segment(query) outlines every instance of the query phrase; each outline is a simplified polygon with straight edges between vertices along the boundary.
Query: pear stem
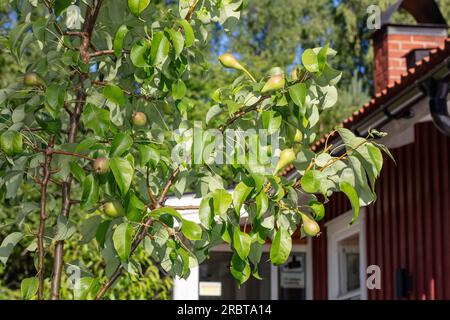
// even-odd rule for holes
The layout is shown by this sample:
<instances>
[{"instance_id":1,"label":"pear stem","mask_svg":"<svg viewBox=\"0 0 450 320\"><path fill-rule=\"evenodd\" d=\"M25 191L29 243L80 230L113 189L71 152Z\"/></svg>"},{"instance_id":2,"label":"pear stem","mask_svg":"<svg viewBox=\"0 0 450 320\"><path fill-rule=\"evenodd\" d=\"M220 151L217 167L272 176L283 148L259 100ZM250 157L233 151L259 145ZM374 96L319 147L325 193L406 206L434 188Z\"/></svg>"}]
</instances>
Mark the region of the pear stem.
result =
<instances>
[{"instance_id":1,"label":"pear stem","mask_svg":"<svg viewBox=\"0 0 450 320\"><path fill-rule=\"evenodd\" d=\"M250 77L253 82L257 82L256 80L250 72L244 67L242 67L242 71L243 71Z\"/></svg>"}]
</instances>

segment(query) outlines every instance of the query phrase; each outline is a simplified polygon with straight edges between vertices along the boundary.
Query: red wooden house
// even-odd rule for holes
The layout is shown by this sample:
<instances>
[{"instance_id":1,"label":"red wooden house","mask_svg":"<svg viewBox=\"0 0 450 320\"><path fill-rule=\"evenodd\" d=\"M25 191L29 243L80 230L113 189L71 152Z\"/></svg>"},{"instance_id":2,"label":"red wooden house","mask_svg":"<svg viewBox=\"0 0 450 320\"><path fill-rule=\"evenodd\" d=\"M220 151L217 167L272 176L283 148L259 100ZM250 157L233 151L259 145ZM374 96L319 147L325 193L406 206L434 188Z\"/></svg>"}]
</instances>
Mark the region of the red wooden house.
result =
<instances>
[{"instance_id":1,"label":"red wooden house","mask_svg":"<svg viewBox=\"0 0 450 320\"><path fill-rule=\"evenodd\" d=\"M397 163L387 160L376 188L378 199L374 204L366 208L358 225L350 227L346 215L351 209L347 199L339 195L333 197L327 205L327 216L322 226L323 234L312 241L313 299L450 299L450 118L448 112L450 69L450 40L446 23L434 1L400 1L382 16L382 27L373 34L375 53L375 68L374 81L376 93L371 101L340 124L363 136L369 128L377 128L390 134L383 142L390 148ZM390 23L390 16L400 8L407 10L417 21L418 25L403 25ZM325 141L325 137L314 146L319 150ZM367 286L367 278L373 275L380 277L369 279L372 285ZM339 141L332 136L330 140Z\"/></svg>"}]
</instances>

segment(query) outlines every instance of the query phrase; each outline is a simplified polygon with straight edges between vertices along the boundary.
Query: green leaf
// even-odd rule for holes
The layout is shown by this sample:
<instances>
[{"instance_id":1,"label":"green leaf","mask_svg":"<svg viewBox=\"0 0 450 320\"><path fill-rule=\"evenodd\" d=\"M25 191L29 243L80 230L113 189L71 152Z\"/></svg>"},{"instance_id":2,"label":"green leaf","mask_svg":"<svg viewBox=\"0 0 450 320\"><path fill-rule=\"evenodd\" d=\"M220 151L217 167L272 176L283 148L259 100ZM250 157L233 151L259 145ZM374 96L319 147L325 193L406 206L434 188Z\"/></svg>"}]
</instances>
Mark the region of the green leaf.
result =
<instances>
[{"instance_id":1,"label":"green leaf","mask_svg":"<svg viewBox=\"0 0 450 320\"><path fill-rule=\"evenodd\" d=\"M36 294L38 290L39 282L37 277L30 277L32 278L27 278L22 280L21 284L21 288L22 298L25 300L31 300Z\"/></svg>"},{"instance_id":2,"label":"green leaf","mask_svg":"<svg viewBox=\"0 0 450 320\"><path fill-rule=\"evenodd\" d=\"M159 150L158 150L153 147L149 145L138 145L138 147L140 158L140 165L141 167L145 167L148 163L150 163L154 166L155 166L159 163L160 159L160 154Z\"/></svg>"},{"instance_id":3,"label":"green leaf","mask_svg":"<svg viewBox=\"0 0 450 320\"><path fill-rule=\"evenodd\" d=\"M100 215L94 215L83 221L80 228L80 232L82 236L82 238L81 242L83 243L87 243L91 241L96 235L98 227L99 229L100 224L102 221L102 219Z\"/></svg>"},{"instance_id":4,"label":"green leaf","mask_svg":"<svg viewBox=\"0 0 450 320\"><path fill-rule=\"evenodd\" d=\"M49 112L54 118L56 117L57 113L64 104L66 88L65 90L65 86L59 84L52 84L47 87L45 95L46 108Z\"/></svg>"},{"instance_id":5,"label":"green leaf","mask_svg":"<svg viewBox=\"0 0 450 320\"><path fill-rule=\"evenodd\" d=\"M366 140L366 139L359 137L355 136L355 134L349 130L345 128L337 128L337 130L340 136L347 147L348 148L350 148L354 149L363 144Z\"/></svg>"},{"instance_id":6,"label":"green leaf","mask_svg":"<svg viewBox=\"0 0 450 320\"><path fill-rule=\"evenodd\" d=\"M1 136L0 137L0 145L1 149L5 154L9 156L12 156L23 153L23 138L22 134L14 130L8 130L4 132L3 132Z\"/></svg>"},{"instance_id":7,"label":"green leaf","mask_svg":"<svg viewBox=\"0 0 450 320\"><path fill-rule=\"evenodd\" d=\"M180 22L179 23L182 27L184 32L185 40L185 45L186 47L190 47L194 44L195 38L195 36L192 27L188 21L184 19L182 19L178 21Z\"/></svg>"},{"instance_id":8,"label":"green leaf","mask_svg":"<svg viewBox=\"0 0 450 320\"><path fill-rule=\"evenodd\" d=\"M149 65L147 61L148 52L152 44L148 41L144 40L133 45L133 46L130 53L130 58L133 64L137 67L143 68L144 67L148 67Z\"/></svg>"},{"instance_id":9,"label":"green leaf","mask_svg":"<svg viewBox=\"0 0 450 320\"><path fill-rule=\"evenodd\" d=\"M303 83L298 83L289 88L289 93L290 97L295 104L303 110L305 110L305 106L307 91L306 85ZM304 111L300 113L304 115Z\"/></svg>"},{"instance_id":10,"label":"green leaf","mask_svg":"<svg viewBox=\"0 0 450 320\"><path fill-rule=\"evenodd\" d=\"M309 72L314 73L319 71L319 63L318 58L315 52L311 49L308 49L303 52L302 57L302 62L304 66Z\"/></svg>"},{"instance_id":11,"label":"green leaf","mask_svg":"<svg viewBox=\"0 0 450 320\"><path fill-rule=\"evenodd\" d=\"M93 207L98 201L99 193L99 189L98 184L94 177L91 174L84 179L82 186L82 190L81 203L80 207L81 209L85 209Z\"/></svg>"},{"instance_id":12,"label":"green leaf","mask_svg":"<svg viewBox=\"0 0 450 320\"><path fill-rule=\"evenodd\" d=\"M119 87L115 85L111 84L109 84L104 87L103 94L108 100L120 106L124 106L126 103L126 98L125 98L123 90Z\"/></svg>"},{"instance_id":13,"label":"green leaf","mask_svg":"<svg viewBox=\"0 0 450 320\"><path fill-rule=\"evenodd\" d=\"M161 31L154 34L151 45L151 61L153 66L157 66L160 67L164 62L168 56L168 55L170 48L170 44L168 40L164 34L165 33Z\"/></svg>"},{"instance_id":14,"label":"green leaf","mask_svg":"<svg viewBox=\"0 0 450 320\"><path fill-rule=\"evenodd\" d=\"M318 63L319 67L319 71L321 72L323 71L325 67L327 62L327 58L329 47L328 43L326 46L321 49L317 55Z\"/></svg>"},{"instance_id":15,"label":"green leaf","mask_svg":"<svg viewBox=\"0 0 450 320\"><path fill-rule=\"evenodd\" d=\"M212 194L214 206L215 214L222 216L225 216L229 207L231 206L232 201L232 197L226 190L222 189L216 189Z\"/></svg>"},{"instance_id":16,"label":"green leaf","mask_svg":"<svg viewBox=\"0 0 450 320\"><path fill-rule=\"evenodd\" d=\"M257 218L261 218L268 209L269 203L267 194L263 192L260 192L256 198L256 216Z\"/></svg>"},{"instance_id":17,"label":"green leaf","mask_svg":"<svg viewBox=\"0 0 450 320\"><path fill-rule=\"evenodd\" d=\"M214 213L213 215L214 206L212 197L206 197L202 199L202 200L199 207L199 217L201 224L206 228L204 229L210 230L212 225L213 217Z\"/></svg>"},{"instance_id":18,"label":"green leaf","mask_svg":"<svg viewBox=\"0 0 450 320\"><path fill-rule=\"evenodd\" d=\"M180 79L179 79L173 83L172 86L172 95L175 101L176 100L180 100L185 96L186 90L186 86L182 80Z\"/></svg>"},{"instance_id":19,"label":"green leaf","mask_svg":"<svg viewBox=\"0 0 450 320\"><path fill-rule=\"evenodd\" d=\"M85 108L82 115L82 119L83 124L86 129L90 129L97 135L103 137L109 129L111 123L110 118L110 114L109 110L97 107L95 105L88 103Z\"/></svg>"},{"instance_id":20,"label":"green leaf","mask_svg":"<svg viewBox=\"0 0 450 320\"><path fill-rule=\"evenodd\" d=\"M241 285L248 280L251 274L251 270L250 265L247 259L243 260L240 258L238 254L234 253L232 257L231 262L230 271L233 277L238 281L239 285Z\"/></svg>"},{"instance_id":21,"label":"green leaf","mask_svg":"<svg viewBox=\"0 0 450 320\"><path fill-rule=\"evenodd\" d=\"M59 215L57 220L55 237L54 235L53 240L56 241L60 241L68 239L76 232L76 225L70 221L64 216L63 215Z\"/></svg>"},{"instance_id":22,"label":"green leaf","mask_svg":"<svg viewBox=\"0 0 450 320\"><path fill-rule=\"evenodd\" d=\"M274 265L280 265L284 264L289 256L292 248L292 239L288 231L281 228L277 230L270 249L270 259Z\"/></svg>"},{"instance_id":23,"label":"green leaf","mask_svg":"<svg viewBox=\"0 0 450 320\"><path fill-rule=\"evenodd\" d=\"M251 237L246 233L242 231L241 231L239 227L235 227L233 231L233 246L240 258L243 260L247 259L248 256L250 251L251 241Z\"/></svg>"},{"instance_id":24,"label":"green leaf","mask_svg":"<svg viewBox=\"0 0 450 320\"><path fill-rule=\"evenodd\" d=\"M371 143L367 143L366 147L367 147L368 152L372 161L372 163L378 174L379 175L381 171L383 164L383 157L381 152L380 149Z\"/></svg>"},{"instance_id":25,"label":"green leaf","mask_svg":"<svg viewBox=\"0 0 450 320\"><path fill-rule=\"evenodd\" d=\"M14 248L17 244L23 238L23 234L19 232L13 232L5 237L0 247L0 262L4 264L5 266L8 259Z\"/></svg>"},{"instance_id":26,"label":"green leaf","mask_svg":"<svg viewBox=\"0 0 450 320\"><path fill-rule=\"evenodd\" d=\"M360 208L359 199L358 195L356 190L350 183L341 181L340 184L340 189L349 199L351 203L353 211L353 217L351 223L352 224L356 221L359 215Z\"/></svg>"},{"instance_id":27,"label":"green leaf","mask_svg":"<svg viewBox=\"0 0 450 320\"><path fill-rule=\"evenodd\" d=\"M134 194L132 194L128 202L127 211L126 215L128 220L131 221L139 222L143 219L144 210L146 207L144 203L139 199L139 197Z\"/></svg>"},{"instance_id":28,"label":"green leaf","mask_svg":"<svg viewBox=\"0 0 450 320\"><path fill-rule=\"evenodd\" d=\"M122 195L125 196L130 188L134 173L134 169L132 164L128 160L121 158L111 158L110 161L110 167L113 173L114 177Z\"/></svg>"},{"instance_id":29,"label":"green leaf","mask_svg":"<svg viewBox=\"0 0 450 320\"><path fill-rule=\"evenodd\" d=\"M196 223L185 219L183 219L181 227L181 231L186 238L193 241L202 239L202 230L200 226Z\"/></svg>"},{"instance_id":30,"label":"green leaf","mask_svg":"<svg viewBox=\"0 0 450 320\"><path fill-rule=\"evenodd\" d=\"M175 218L182 223L183 219L179 212L172 208L168 207L161 207L163 208L156 209L152 211L151 211L150 215L158 219L163 215L166 214L168 214Z\"/></svg>"},{"instance_id":31,"label":"green leaf","mask_svg":"<svg viewBox=\"0 0 450 320\"><path fill-rule=\"evenodd\" d=\"M76 162L72 161L69 164L71 173L80 184L82 184L83 183L86 176L85 172L84 171Z\"/></svg>"},{"instance_id":32,"label":"green leaf","mask_svg":"<svg viewBox=\"0 0 450 320\"><path fill-rule=\"evenodd\" d=\"M133 228L131 225L125 222L117 226L112 236L114 247L119 257L122 262L127 262L131 251Z\"/></svg>"},{"instance_id":33,"label":"green leaf","mask_svg":"<svg viewBox=\"0 0 450 320\"><path fill-rule=\"evenodd\" d=\"M183 36L180 31L171 29L167 29L166 31L168 32L169 36L175 50L175 52L176 56L180 56L184 48L184 44L185 40L184 40Z\"/></svg>"},{"instance_id":34,"label":"green leaf","mask_svg":"<svg viewBox=\"0 0 450 320\"><path fill-rule=\"evenodd\" d=\"M323 173L317 170L308 170L301 179L301 183L302 189L306 192L311 193L315 193L320 191L321 183L322 180L326 179L326 175Z\"/></svg>"},{"instance_id":35,"label":"green leaf","mask_svg":"<svg viewBox=\"0 0 450 320\"><path fill-rule=\"evenodd\" d=\"M55 13L56 16L60 16L71 4L74 1L72 0L55 0L53 4L53 6Z\"/></svg>"},{"instance_id":36,"label":"green leaf","mask_svg":"<svg viewBox=\"0 0 450 320\"><path fill-rule=\"evenodd\" d=\"M83 277L76 281L75 282L74 295L74 299L77 300L86 300L93 296L95 296L95 291L98 285L99 280L91 277Z\"/></svg>"},{"instance_id":37,"label":"green leaf","mask_svg":"<svg viewBox=\"0 0 450 320\"><path fill-rule=\"evenodd\" d=\"M324 205L320 202L314 199L309 201L308 205L314 214L314 219L317 221L319 221L323 219L325 213L325 209Z\"/></svg>"},{"instance_id":38,"label":"green leaf","mask_svg":"<svg viewBox=\"0 0 450 320\"><path fill-rule=\"evenodd\" d=\"M121 56L123 47L124 39L126 36L129 30L127 26L125 25L121 25L117 31L114 38L113 45L114 52L117 58Z\"/></svg>"},{"instance_id":39,"label":"green leaf","mask_svg":"<svg viewBox=\"0 0 450 320\"><path fill-rule=\"evenodd\" d=\"M119 132L114 138L111 145L110 156L111 157L118 157L120 156L124 153L130 150L131 146L133 145L133 141L131 137L127 134L122 132Z\"/></svg>"},{"instance_id":40,"label":"green leaf","mask_svg":"<svg viewBox=\"0 0 450 320\"><path fill-rule=\"evenodd\" d=\"M133 15L138 16L149 6L150 2L150 0L128 0L128 6Z\"/></svg>"},{"instance_id":41,"label":"green leaf","mask_svg":"<svg viewBox=\"0 0 450 320\"><path fill-rule=\"evenodd\" d=\"M236 213L239 218L240 215L241 207L246 200L250 193L252 192L253 188L252 186L248 186L244 181L241 181L241 182L237 184L233 193L233 205Z\"/></svg>"}]
</instances>

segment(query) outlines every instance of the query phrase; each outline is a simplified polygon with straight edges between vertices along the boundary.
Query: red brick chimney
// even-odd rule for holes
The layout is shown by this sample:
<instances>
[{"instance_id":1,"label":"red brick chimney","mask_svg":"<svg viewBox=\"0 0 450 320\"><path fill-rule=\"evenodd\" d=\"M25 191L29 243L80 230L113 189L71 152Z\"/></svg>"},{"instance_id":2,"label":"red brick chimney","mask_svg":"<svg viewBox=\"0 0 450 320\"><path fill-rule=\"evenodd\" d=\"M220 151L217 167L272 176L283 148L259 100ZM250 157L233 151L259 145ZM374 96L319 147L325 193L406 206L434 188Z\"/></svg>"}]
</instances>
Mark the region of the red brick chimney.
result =
<instances>
[{"instance_id":1,"label":"red brick chimney","mask_svg":"<svg viewBox=\"0 0 450 320\"><path fill-rule=\"evenodd\" d=\"M414 65L415 61L420 60L427 55L429 51L443 45L448 36L448 26L435 0L400 0L390 7L381 17L381 29L375 31L372 36L374 43L375 66L374 67L374 78L375 92L378 93L388 86L393 84L400 79L402 74L406 72L408 68ZM411 14L418 23L415 25L408 25L391 23L393 15L401 9Z\"/></svg>"},{"instance_id":2,"label":"red brick chimney","mask_svg":"<svg viewBox=\"0 0 450 320\"><path fill-rule=\"evenodd\" d=\"M408 60L411 62L424 57L428 51L443 45L448 36L447 29L439 26L425 26L417 25L413 26L397 25L385 25L374 37L374 53L375 57L374 76L375 92L379 92L400 79L402 74L406 72L408 67Z\"/></svg>"}]
</instances>

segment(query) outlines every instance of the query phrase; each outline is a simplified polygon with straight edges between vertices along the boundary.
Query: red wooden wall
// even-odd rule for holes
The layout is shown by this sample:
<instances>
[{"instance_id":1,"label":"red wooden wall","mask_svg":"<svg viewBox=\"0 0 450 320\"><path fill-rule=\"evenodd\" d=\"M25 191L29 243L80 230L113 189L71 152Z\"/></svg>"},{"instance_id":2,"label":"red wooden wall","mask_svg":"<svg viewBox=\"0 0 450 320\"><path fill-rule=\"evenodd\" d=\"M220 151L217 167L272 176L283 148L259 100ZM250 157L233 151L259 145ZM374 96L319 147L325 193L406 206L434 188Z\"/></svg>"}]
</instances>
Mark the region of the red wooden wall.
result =
<instances>
[{"instance_id":1,"label":"red wooden wall","mask_svg":"<svg viewBox=\"0 0 450 320\"><path fill-rule=\"evenodd\" d=\"M367 264L381 266L382 289L368 291L369 299L395 299L395 269L404 267L413 275L413 291L410 295L409 299L450 299L450 139L438 132L431 122L415 125L415 143L391 150L397 162L397 167L390 159L386 161L376 188L378 200L366 210L367 218L366 230L367 246ZM327 246L326 231L323 227L323 235L313 240L313 295L315 299L327 299ZM351 209L347 200L339 194L333 197L327 206L326 222Z\"/></svg>"}]
</instances>

